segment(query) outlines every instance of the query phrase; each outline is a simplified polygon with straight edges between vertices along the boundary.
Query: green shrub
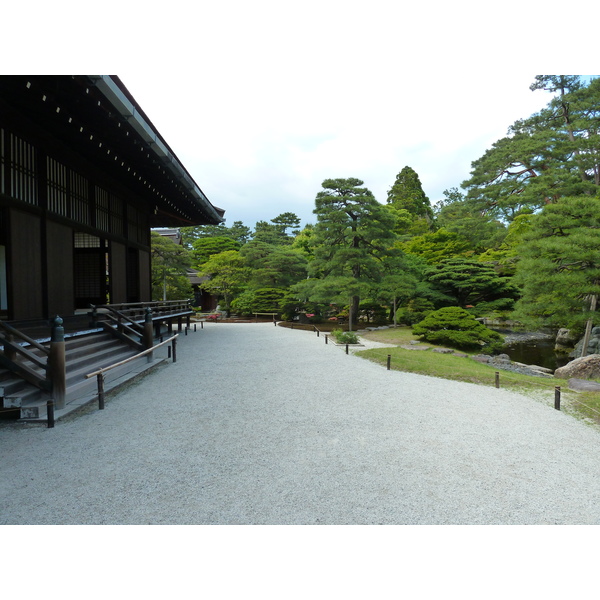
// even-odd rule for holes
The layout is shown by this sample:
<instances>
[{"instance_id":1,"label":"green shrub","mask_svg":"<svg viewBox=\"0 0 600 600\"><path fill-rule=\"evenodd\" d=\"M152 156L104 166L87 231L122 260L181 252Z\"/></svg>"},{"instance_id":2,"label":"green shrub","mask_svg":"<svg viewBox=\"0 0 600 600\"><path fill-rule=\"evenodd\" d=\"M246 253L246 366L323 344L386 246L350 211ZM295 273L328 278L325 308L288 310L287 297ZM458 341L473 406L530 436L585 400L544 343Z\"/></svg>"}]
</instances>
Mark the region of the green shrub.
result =
<instances>
[{"instance_id":1,"label":"green shrub","mask_svg":"<svg viewBox=\"0 0 600 600\"><path fill-rule=\"evenodd\" d=\"M257 312L260 313L278 313L280 310L280 304L286 292L279 288L262 288L254 290L246 290L231 302L231 309L238 314L247 316Z\"/></svg>"},{"instance_id":2,"label":"green shrub","mask_svg":"<svg viewBox=\"0 0 600 600\"><path fill-rule=\"evenodd\" d=\"M417 298L408 302L406 306L397 310L396 315L396 319L399 324L412 325L424 319L435 308L432 302L422 298Z\"/></svg>"},{"instance_id":3,"label":"green shrub","mask_svg":"<svg viewBox=\"0 0 600 600\"><path fill-rule=\"evenodd\" d=\"M342 344L358 344L358 336L353 332L349 332L343 331L339 329L334 329L331 333L335 338L337 343Z\"/></svg>"},{"instance_id":4,"label":"green shrub","mask_svg":"<svg viewBox=\"0 0 600 600\"><path fill-rule=\"evenodd\" d=\"M413 326L412 330L414 334L431 343L467 350L479 349L489 353L500 349L503 342L502 335L488 328L479 322L464 309L457 307L446 307L433 312L420 322Z\"/></svg>"}]
</instances>

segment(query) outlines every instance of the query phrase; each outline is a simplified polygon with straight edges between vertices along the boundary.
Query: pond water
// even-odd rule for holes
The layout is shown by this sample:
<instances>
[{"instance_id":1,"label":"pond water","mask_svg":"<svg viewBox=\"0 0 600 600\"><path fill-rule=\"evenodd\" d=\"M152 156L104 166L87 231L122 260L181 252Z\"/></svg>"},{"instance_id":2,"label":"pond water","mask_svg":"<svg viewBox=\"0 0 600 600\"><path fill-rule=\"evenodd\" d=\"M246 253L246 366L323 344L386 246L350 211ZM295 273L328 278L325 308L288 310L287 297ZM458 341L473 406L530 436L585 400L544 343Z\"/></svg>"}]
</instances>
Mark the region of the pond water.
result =
<instances>
[{"instance_id":1,"label":"pond water","mask_svg":"<svg viewBox=\"0 0 600 600\"><path fill-rule=\"evenodd\" d=\"M527 340L515 343L505 347L502 352L508 355L512 361L528 364L533 364L554 370L566 364L572 359L562 354L558 355L554 352L555 341L551 337L550 339L541 339Z\"/></svg>"}]
</instances>

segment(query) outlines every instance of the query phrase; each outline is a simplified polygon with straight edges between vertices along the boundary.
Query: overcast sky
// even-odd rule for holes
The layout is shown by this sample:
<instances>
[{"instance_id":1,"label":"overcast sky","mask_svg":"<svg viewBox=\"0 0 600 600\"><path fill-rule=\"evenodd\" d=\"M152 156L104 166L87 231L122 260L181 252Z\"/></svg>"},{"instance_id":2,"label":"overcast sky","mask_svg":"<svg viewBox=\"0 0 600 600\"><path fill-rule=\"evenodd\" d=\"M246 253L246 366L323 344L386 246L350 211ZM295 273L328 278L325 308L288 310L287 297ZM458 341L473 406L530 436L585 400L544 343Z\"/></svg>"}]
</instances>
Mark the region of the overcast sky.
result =
<instances>
[{"instance_id":1,"label":"overcast sky","mask_svg":"<svg viewBox=\"0 0 600 600\"><path fill-rule=\"evenodd\" d=\"M38 41L38 49L27 59L19 58L15 72L38 71L118 74L210 201L226 211L227 225L239 220L250 226L288 211L296 213L304 224L315 221L314 200L325 178L358 177L381 203L404 165L416 171L432 204L443 197L444 190L459 186L469 175L471 164L518 119L526 117L546 105L550 95L528 90L536 74L573 66L564 62L565 33L559 45L542 37L543 25L536 2L522 2L516 12L483 7L485 3L468 1L420 3L407 9L402 2L307 0L301 3L256 1L143 3L108 0L92 10L85 3L59 1L39 4L34 23L28 25L28 39ZM27 6L11 7L13 24L28 20ZM63 34L50 33L46 22L60 14ZM18 40L18 28L7 33Z\"/></svg>"}]
</instances>

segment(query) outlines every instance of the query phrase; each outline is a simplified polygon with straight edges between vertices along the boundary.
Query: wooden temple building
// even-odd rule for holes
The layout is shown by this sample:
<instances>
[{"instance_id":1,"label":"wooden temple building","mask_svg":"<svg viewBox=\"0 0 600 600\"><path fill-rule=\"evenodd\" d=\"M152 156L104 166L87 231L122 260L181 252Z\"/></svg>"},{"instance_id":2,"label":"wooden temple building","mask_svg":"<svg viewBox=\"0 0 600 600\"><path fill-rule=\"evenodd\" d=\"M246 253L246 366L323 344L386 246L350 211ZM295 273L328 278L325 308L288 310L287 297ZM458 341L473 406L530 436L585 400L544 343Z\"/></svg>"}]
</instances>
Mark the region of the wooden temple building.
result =
<instances>
[{"instance_id":1,"label":"wooden temple building","mask_svg":"<svg viewBox=\"0 0 600 600\"><path fill-rule=\"evenodd\" d=\"M175 227L220 223L224 211L212 205L117 76L0 76L0 318L16 321L70 315L93 304L135 303L151 300L150 261L150 229L156 227Z\"/></svg>"},{"instance_id":2,"label":"wooden temple building","mask_svg":"<svg viewBox=\"0 0 600 600\"><path fill-rule=\"evenodd\" d=\"M219 224L225 211L213 206L118 77L98 76L0 76L0 347L0 417L46 419L53 424L54 410L65 411L70 403L89 391L89 374L98 368L110 368L124 360L132 366L141 350L151 352L163 328L189 319L193 312L187 300L166 305L151 304L151 228ZM65 337L68 322L73 326ZM39 332L26 334L37 327Z\"/></svg>"}]
</instances>

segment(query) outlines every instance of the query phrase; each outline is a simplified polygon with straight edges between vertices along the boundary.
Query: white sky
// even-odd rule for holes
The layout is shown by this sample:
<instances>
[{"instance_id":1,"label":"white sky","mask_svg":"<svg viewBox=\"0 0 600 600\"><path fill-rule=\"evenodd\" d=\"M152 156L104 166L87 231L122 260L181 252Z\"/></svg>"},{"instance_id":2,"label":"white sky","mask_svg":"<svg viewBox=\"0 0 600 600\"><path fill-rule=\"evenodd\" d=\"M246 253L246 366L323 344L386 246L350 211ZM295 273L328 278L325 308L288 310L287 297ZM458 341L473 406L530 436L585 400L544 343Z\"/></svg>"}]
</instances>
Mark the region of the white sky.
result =
<instances>
[{"instance_id":1,"label":"white sky","mask_svg":"<svg viewBox=\"0 0 600 600\"><path fill-rule=\"evenodd\" d=\"M359 177L382 203L397 175L406 164L416 171L432 204L443 197L443 190L460 185L469 175L471 164L519 118L525 118L548 103L549 94L528 90L537 72L586 73L584 63L564 61L569 34L580 45L585 35L560 32L560 44L544 29L538 2L522 2L517 10L482 8L485 3L468 1L420 3L407 9L402 2L308 1L293 4L266 0L217 2L175 0L159 4L108 0L91 9L86 3L61 1L40 4L27 28L28 39L38 40L39 48L10 66L5 72L67 72L115 74L120 77L211 202L225 210L228 226L239 219L252 228L258 220L269 220L286 210L296 213L304 223L315 221L314 200L324 178ZM27 5L10 9L13 23L26 22L30 12ZM64 34L55 35L47 24L60 14ZM18 26L8 31L16 40L21 32Z\"/></svg>"}]
</instances>

